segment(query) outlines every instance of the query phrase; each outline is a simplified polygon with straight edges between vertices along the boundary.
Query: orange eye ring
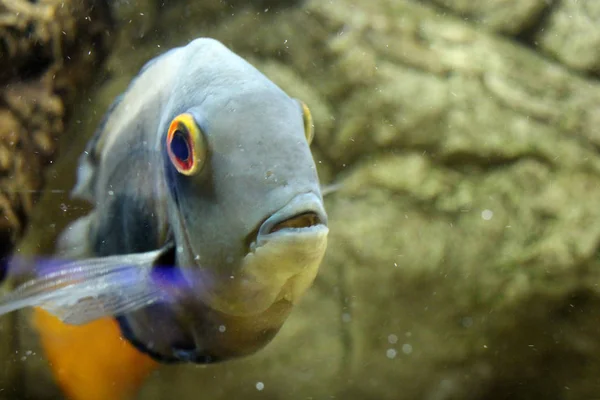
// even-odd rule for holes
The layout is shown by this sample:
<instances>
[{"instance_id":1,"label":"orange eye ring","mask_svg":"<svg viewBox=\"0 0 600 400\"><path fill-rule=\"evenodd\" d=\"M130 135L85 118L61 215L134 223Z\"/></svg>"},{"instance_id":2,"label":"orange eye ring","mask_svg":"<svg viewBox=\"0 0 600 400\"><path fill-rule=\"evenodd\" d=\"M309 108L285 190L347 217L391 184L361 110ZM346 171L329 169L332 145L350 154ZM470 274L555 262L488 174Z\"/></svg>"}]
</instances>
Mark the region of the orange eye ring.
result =
<instances>
[{"instance_id":1,"label":"orange eye ring","mask_svg":"<svg viewBox=\"0 0 600 400\"><path fill-rule=\"evenodd\" d=\"M167 152L172 163L179 173L188 176L194 175L202 169L206 156L206 147L204 137L191 114L184 113L175 117L170 124L166 140Z\"/></svg>"}]
</instances>

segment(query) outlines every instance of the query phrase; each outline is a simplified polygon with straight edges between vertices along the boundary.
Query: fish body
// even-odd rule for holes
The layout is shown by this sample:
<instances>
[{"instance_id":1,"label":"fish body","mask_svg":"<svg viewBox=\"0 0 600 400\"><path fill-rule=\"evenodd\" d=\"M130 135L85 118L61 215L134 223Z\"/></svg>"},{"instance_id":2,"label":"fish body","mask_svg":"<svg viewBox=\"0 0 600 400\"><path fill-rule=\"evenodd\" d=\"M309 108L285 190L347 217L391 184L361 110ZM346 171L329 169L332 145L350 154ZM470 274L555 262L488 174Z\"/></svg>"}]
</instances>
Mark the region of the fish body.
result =
<instances>
[{"instance_id":1,"label":"fish body","mask_svg":"<svg viewBox=\"0 0 600 400\"><path fill-rule=\"evenodd\" d=\"M39 306L69 324L83 324L109 317L117 320L122 336L140 351L159 362L209 363L251 354L266 345L279 330L293 307L313 282L326 249L328 227L318 176L309 146L312 139L312 122L307 105L289 96L255 68L214 39L200 38L149 61L126 90L113 104L80 159L73 196L90 201L94 207L91 213L72 223L59 238L58 254L72 261L25 284L0 301L0 314L28 306Z\"/></svg>"}]
</instances>

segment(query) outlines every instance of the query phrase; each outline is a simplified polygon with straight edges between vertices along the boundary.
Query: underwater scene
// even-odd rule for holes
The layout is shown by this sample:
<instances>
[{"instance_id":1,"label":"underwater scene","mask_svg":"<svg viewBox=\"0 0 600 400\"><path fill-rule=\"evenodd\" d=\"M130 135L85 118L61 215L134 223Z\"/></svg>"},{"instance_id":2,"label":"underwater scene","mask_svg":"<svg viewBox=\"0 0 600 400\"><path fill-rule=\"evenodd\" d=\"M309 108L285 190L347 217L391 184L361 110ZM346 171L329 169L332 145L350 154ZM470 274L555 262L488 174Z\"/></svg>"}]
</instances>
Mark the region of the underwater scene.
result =
<instances>
[{"instance_id":1,"label":"underwater scene","mask_svg":"<svg viewBox=\"0 0 600 400\"><path fill-rule=\"evenodd\" d=\"M587 0L0 0L0 400L343 399L420 400L600 400L600 2Z\"/></svg>"}]
</instances>

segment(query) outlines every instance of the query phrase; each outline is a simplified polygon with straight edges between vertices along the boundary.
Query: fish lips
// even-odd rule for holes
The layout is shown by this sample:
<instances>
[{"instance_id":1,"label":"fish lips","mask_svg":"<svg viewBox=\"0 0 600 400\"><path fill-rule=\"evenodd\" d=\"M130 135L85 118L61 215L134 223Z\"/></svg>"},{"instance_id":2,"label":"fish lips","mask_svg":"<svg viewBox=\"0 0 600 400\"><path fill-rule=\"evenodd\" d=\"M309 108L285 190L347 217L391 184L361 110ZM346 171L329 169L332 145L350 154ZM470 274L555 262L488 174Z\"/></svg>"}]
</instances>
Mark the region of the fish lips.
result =
<instances>
[{"instance_id":1,"label":"fish lips","mask_svg":"<svg viewBox=\"0 0 600 400\"><path fill-rule=\"evenodd\" d=\"M263 246L275 237L279 235L302 234L312 234L324 232L327 228L328 219L321 198L314 193L311 192L298 195L291 200L287 205L267 218L260 226L255 241L250 244L250 250L253 251L258 247Z\"/></svg>"}]
</instances>

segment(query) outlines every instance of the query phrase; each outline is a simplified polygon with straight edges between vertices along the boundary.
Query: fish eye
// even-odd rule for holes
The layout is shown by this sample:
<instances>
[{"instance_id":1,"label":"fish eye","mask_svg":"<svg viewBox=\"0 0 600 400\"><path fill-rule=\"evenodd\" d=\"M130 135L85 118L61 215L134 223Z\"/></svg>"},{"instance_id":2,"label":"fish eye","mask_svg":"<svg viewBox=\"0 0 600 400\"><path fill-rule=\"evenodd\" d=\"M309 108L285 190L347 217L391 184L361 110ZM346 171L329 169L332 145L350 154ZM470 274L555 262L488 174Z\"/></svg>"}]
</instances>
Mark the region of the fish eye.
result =
<instances>
[{"instance_id":1,"label":"fish eye","mask_svg":"<svg viewBox=\"0 0 600 400\"><path fill-rule=\"evenodd\" d=\"M168 132L166 142L167 150L170 160L179 173L189 176L199 172L202 168L206 155L206 148L203 134L193 118L190 114L180 114L172 120Z\"/></svg>"},{"instance_id":2,"label":"fish eye","mask_svg":"<svg viewBox=\"0 0 600 400\"><path fill-rule=\"evenodd\" d=\"M312 143L314 136L314 126L312 116L310 111L308 107L304 102L300 102L302 108L304 125L305 135L307 141L309 145Z\"/></svg>"}]
</instances>

